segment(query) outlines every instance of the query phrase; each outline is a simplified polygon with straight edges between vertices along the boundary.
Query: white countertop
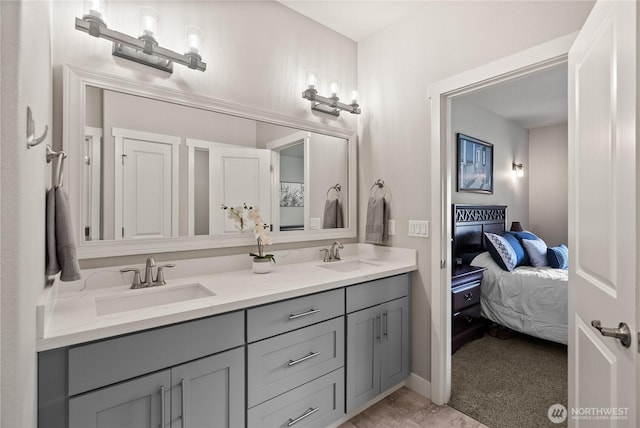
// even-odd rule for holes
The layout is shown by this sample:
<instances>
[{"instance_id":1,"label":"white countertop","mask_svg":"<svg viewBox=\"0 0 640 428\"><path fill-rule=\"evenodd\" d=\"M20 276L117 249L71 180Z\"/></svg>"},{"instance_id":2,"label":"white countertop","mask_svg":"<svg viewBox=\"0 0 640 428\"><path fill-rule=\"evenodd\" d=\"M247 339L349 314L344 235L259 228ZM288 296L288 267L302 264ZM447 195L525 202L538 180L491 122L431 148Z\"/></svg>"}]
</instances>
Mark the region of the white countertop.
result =
<instances>
[{"instance_id":1,"label":"white countertop","mask_svg":"<svg viewBox=\"0 0 640 428\"><path fill-rule=\"evenodd\" d=\"M359 260L371 263L349 272L340 272L325 268L316 248L275 252L278 264L272 264L270 274L256 274L251 271L249 256L224 256L194 261L185 260L175 261L177 265L183 266L172 275L171 270L166 270L167 286L133 290L126 285L117 268L82 271L83 279L72 283L62 283L57 281L43 293L37 308L38 320L38 333L37 350L42 351L110 337L241 309L413 271L417 269L416 250L388 247L378 247L366 244L347 244L342 252L342 263L352 260ZM99 316L97 315L95 300L110 297L153 293L161 289L197 282L216 294L213 296ZM239 270L214 272L226 266ZM193 276L185 276L185 272L191 272Z\"/></svg>"}]
</instances>

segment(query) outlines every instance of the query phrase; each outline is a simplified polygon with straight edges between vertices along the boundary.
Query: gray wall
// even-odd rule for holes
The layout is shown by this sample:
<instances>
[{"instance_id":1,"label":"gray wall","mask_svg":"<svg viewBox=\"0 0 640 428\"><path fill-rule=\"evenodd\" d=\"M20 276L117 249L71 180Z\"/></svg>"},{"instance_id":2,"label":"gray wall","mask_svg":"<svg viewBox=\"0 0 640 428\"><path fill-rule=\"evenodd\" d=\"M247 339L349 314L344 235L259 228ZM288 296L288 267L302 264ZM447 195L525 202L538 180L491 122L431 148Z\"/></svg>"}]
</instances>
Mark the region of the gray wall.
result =
<instances>
[{"instance_id":1,"label":"gray wall","mask_svg":"<svg viewBox=\"0 0 640 428\"><path fill-rule=\"evenodd\" d=\"M493 144L494 168L494 191L493 195L465 192L457 192L456 176L457 166L456 158L457 148L453 152L451 168L452 174L452 203L471 204L488 204L507 205L507 228L512 221L520 221L525 228L529 223L529 174L521 178L516 177L512 170L512 162L529 165L529 137L528 132L513 121L507 120L486 109L470 103L461 98L452 101L451 117L452 141L457 141L455 135L459 132L486 142Z\"/></svg>"},{"instance_id":2,"label":"gray wall","mask_svg":"<svg viewBox=\"0 0 640 428\"><path fill-rule=\"evenodd\" d=\"M432 209L430 187L432 176L429 169L431 140L430 107L427 91L429 84L559 37L579 30L593 5L593 1L536 1L488 2L461 1L457 2L426 2L409 16L358 43L358 85L362 110L358 125L359 147L359 237L363 239L369 188L377 178L382 178L393 191L392 217L396 219L396 235L390 239L389 245L416 249L418 253L418 272L412 276L412 372L426 380L431 380L431 304L430 264L432 257L429 240L407 236L409 219L427 219ZM431 234L437 233L441 225L431 224Z\"/></svg>"},{"instance_id":3,"label":"gray wall","mask_svg":"<svg viewBox=\"0 0 640 428\"><path fill-rule=\"evenodd\" d=\"M51 37L51 3L47 1L1 1L0 6L0 43L2 54L0 69L1 100L1 129L0 184L2 199L0 210L0 228L2 232L0 246L0 350L0 427L36 427L36 303L45 285L44 256L45 193L51 182L51 165L45 162L45 145L51 143L51 132L43 143L31 149L26 149L26 110L29 105L34 115L36 138L43 133L45 125L52 126Z\"/></svg>"},{"instance_id":4,"label":"gray wall","mask_svg":"<svg viewBox=\"0 0 640 428\"><path fill-rule=\"evenodd\" d=\"M568 137L567 124L561 124L542 128L530 129L529 134L529 166L527 170L529 177L529 228L546 242L550 247L568 243Z\"/></svg>"}]
</instances>

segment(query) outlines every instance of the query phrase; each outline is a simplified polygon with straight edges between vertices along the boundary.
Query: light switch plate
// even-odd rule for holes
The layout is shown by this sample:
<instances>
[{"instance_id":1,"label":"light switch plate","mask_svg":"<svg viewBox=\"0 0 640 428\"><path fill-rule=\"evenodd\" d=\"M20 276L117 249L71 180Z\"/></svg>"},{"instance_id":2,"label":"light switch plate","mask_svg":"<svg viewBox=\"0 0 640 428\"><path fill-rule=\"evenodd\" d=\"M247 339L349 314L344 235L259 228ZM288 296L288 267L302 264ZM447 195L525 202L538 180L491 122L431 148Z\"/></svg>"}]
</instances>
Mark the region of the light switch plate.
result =
<instances>
[{"instance_id":1,"label":"light switch plate","mask_svg":"<svg viewBox=\"0 0 640 428\"><path fill-rule=\"evenodd\" d=\"M388 221L387 228L388 226L388 235L390 235L391 236L396 234L395 220L391 219Z\"/></svg>"},{"instance_id":2,"label":"light switch plate","mask_svg":"<svg viewBox=\"0 0 640 428\"><path fill-rule=\"evenodd\" d=\"M310 230L319 230L320 228L320 218L310 218Z\"/></svg>"},{"instance_id":3,"label":"light switch plate","mask_svg":"<svg viewBox=\"0 0 640 428\"><path fill-rule=\"evenodd\" d=\"M427 238L429 237L429 221L409 220L409 227L408 229L409 231L408 236Z\"/></svg>"}]
</instances>

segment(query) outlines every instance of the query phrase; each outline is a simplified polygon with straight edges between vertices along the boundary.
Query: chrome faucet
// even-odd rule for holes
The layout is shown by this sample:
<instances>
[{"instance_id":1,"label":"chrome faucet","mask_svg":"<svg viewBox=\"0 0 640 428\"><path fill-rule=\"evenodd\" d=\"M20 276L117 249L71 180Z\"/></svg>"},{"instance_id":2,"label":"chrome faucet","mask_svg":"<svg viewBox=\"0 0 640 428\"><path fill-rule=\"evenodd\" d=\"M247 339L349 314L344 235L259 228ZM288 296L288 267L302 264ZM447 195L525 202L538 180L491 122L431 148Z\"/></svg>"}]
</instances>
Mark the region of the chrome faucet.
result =
<instances>
[{"instance_id":1,"label":"chrome faucet","mask_svg":"<svg viewBox=\"0 0 640 428\"><path fill-rule=\"evenodd\" d=\"M153 277L153 268L156 267L156 263L153 257L149 256L146 261L145 267L144 280L141 280L140 269L138 268L124 268L119 271L123 273L133 271L134 275L130 289L136 289L156 286L165 285L166 281L164 275L164 268L170 268L175 267L175 264L168 264L157 266L157 272L155 280Z\"/></svg>"},{"instance_id":2,"label":"chrome faucet","mask_svg":"<svg viewBox=\"0 0 640 428\"><path fill-rule=\"evenodd\" d=\"M330 260L341 260L339 250L344 248L342 244L338 241L335 241L332 245L330 251Z\"/></svg>"},{"instance_id":3,"label":"chrome faucet","mask_svg":"<svg viewBox=\"0 0 640 428\"><path fill-rule=\"evenodd\" d=\"M151 256L149 256L146 261L144 278L143 283L143 285L148 287L149 286L153 285L153 269L156 265L154 258Z\"/></svg>"}]
</instances>

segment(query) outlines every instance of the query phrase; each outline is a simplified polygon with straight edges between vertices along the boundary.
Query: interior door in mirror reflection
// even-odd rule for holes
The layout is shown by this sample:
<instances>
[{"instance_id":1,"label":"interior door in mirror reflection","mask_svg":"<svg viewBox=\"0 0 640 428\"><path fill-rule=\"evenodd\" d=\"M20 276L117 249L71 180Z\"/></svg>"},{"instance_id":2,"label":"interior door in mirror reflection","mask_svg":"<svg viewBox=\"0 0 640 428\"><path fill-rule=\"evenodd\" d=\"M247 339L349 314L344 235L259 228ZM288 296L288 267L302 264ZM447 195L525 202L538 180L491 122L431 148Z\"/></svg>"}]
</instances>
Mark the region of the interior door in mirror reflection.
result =
<instances>
[{"instance_id":1,"label":"interior door in mirror reflection","mask_svg":"<svg viewBox=\"0 0 640 428\"><path fill-rule=\"evenodd\" d=\"M131 239L178 236L178 200L172 196L178 193L178 150L181 139L177 137L116 128L112 129L115 141L115 239Z\"/></svg>"},{"instance_id":2,"label":"interior door in mirror reflection","mask_svg":"<svg viewBox=\"0 0 640 428\"><path fill-rule=\"evenodd\" d=\"M210 153L212 160L212 182L214 203L214 207L228 206L232 207L245 205L259 208L262 219L270 225L270 167L271 155L269 150L248 148L214 147ZM211 213L212 223L212 230L214 234L237 232L236 223L225 215L221 208Z\"/></svg>"},{"instance_id":3,"label":"interior door in mirror reflection","mask_svg":"<svg viewBox=\"0 0 640 428\"><path fill-rule=\"evenodd\" d=\"M89 241L102 239L101 216L101 210L102 210L100 193L101 183L101 169L102 161L101 157L102 133L102 129L93 127L85 127L85 134L83 153L83 176L85 205L83 215L84 225L84 239Z\"/></svg>"}]
</instances>

